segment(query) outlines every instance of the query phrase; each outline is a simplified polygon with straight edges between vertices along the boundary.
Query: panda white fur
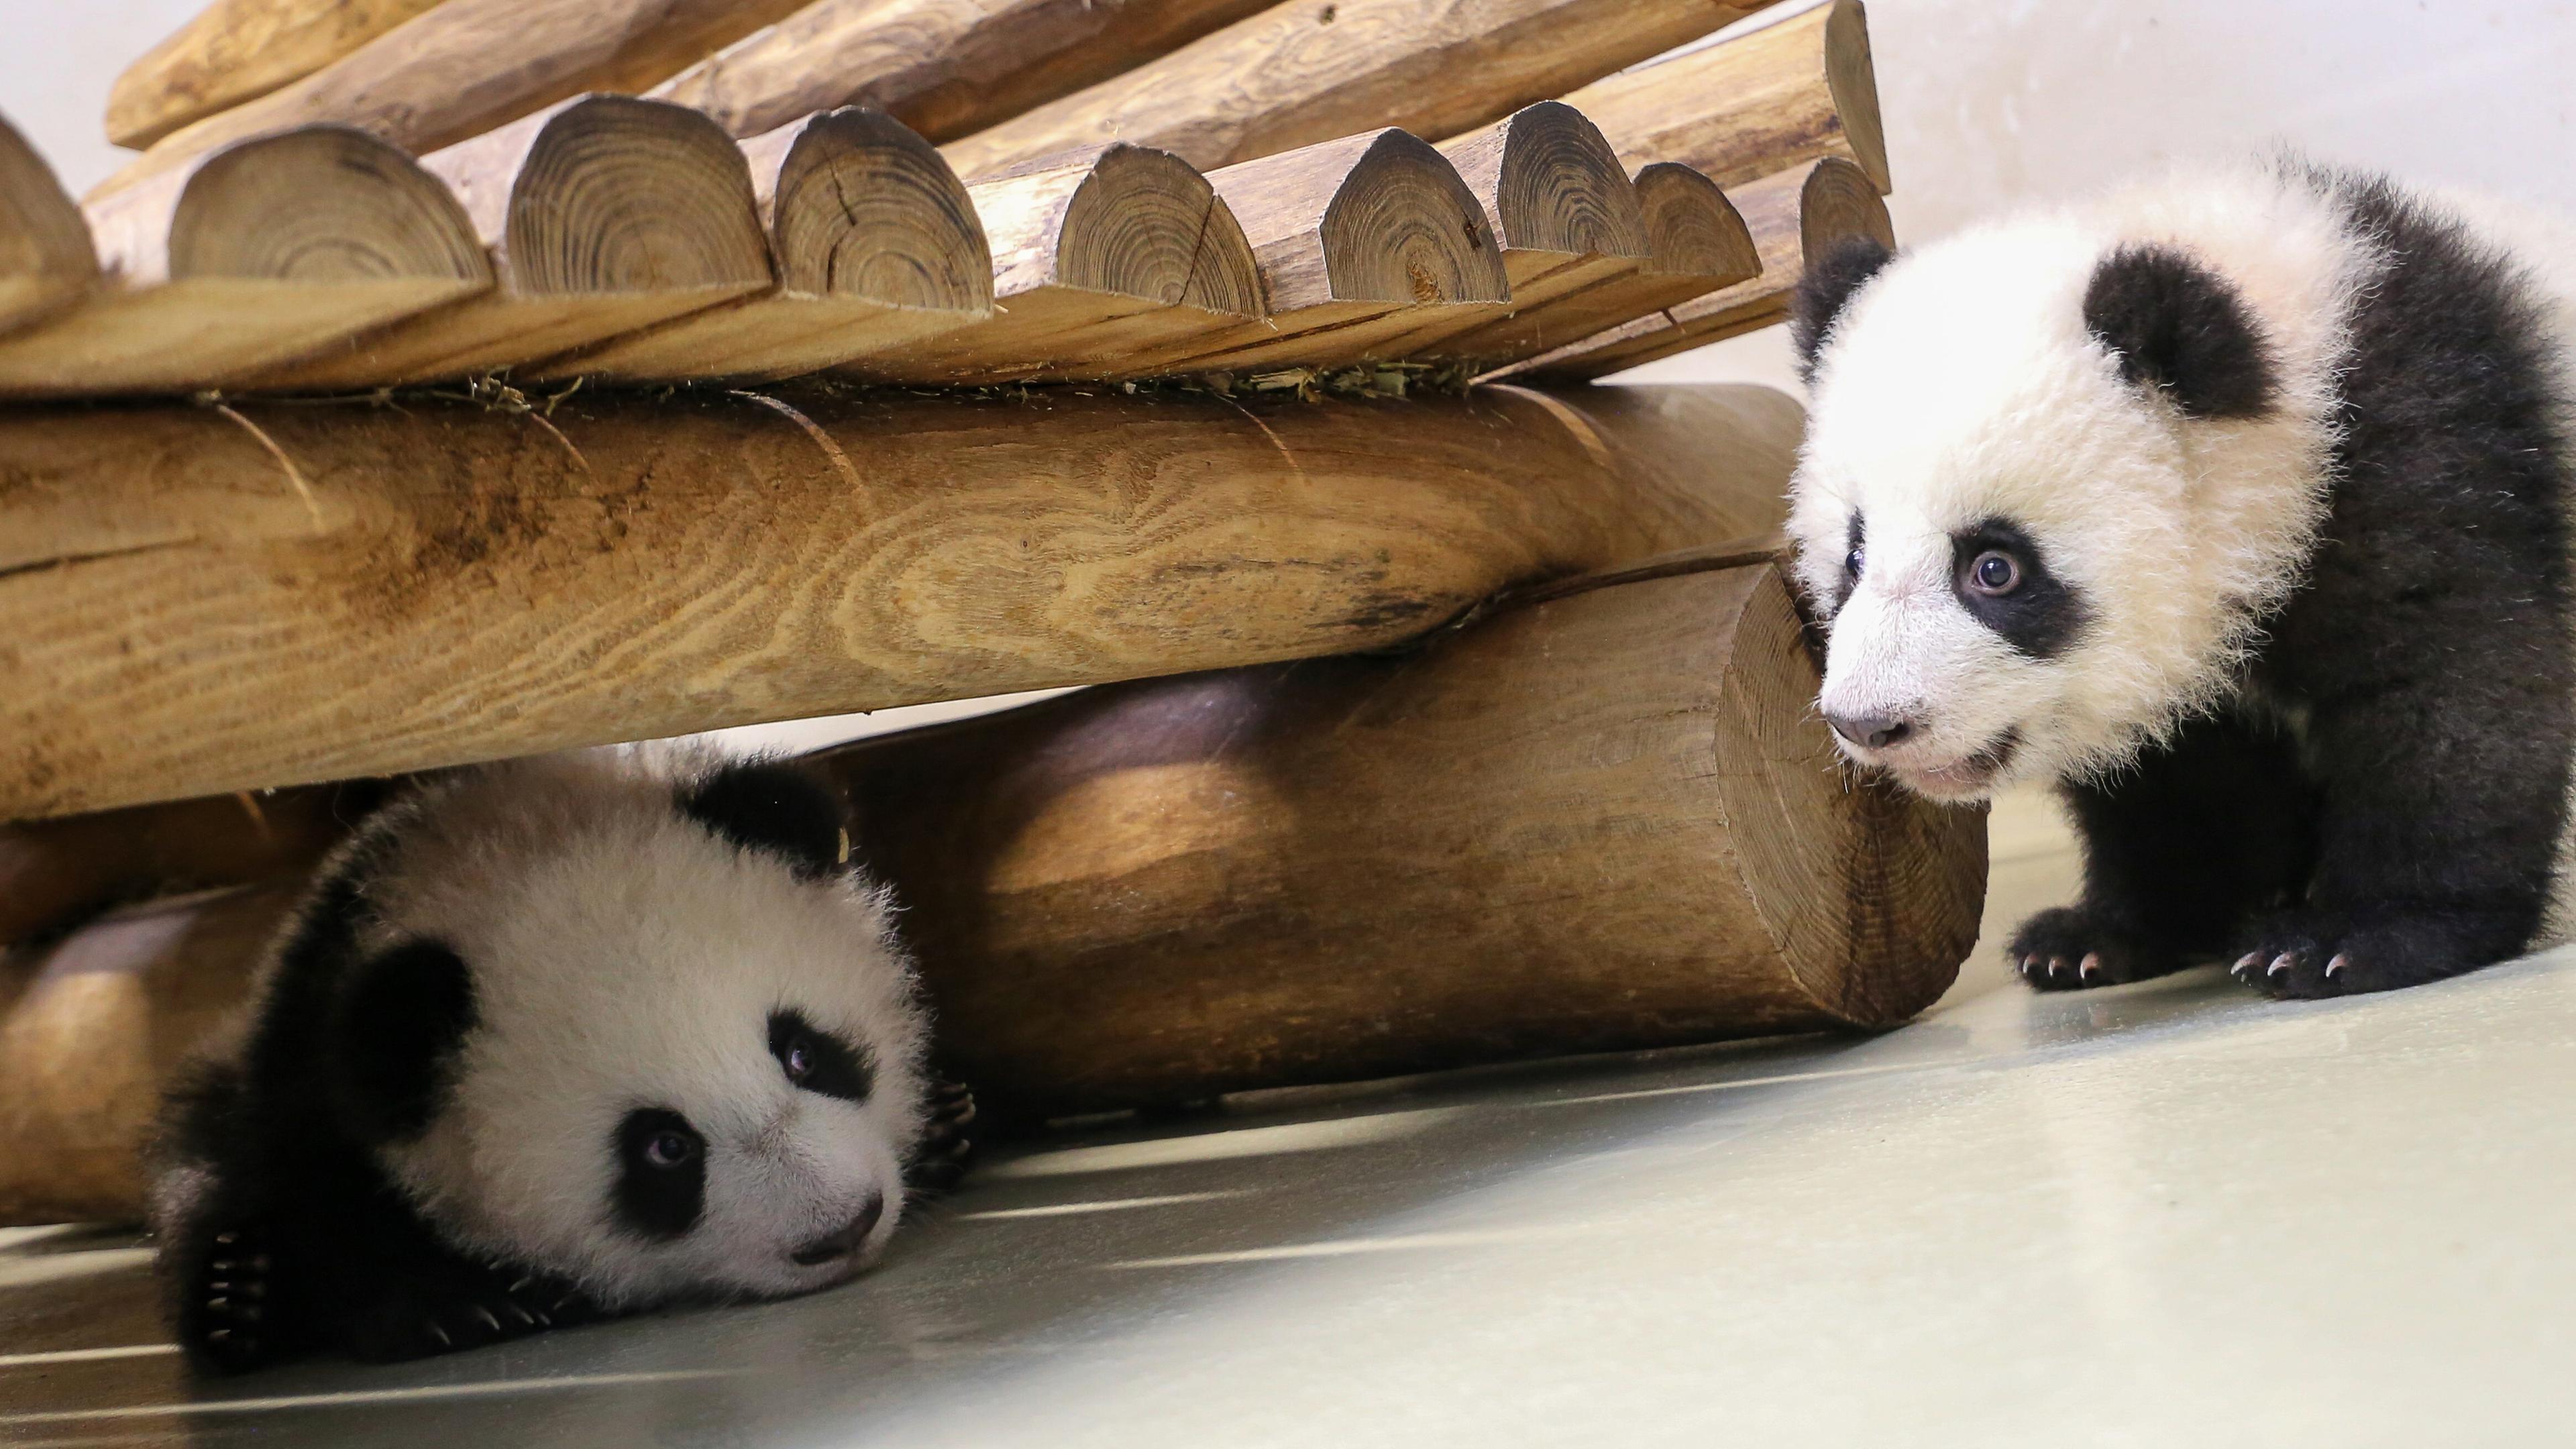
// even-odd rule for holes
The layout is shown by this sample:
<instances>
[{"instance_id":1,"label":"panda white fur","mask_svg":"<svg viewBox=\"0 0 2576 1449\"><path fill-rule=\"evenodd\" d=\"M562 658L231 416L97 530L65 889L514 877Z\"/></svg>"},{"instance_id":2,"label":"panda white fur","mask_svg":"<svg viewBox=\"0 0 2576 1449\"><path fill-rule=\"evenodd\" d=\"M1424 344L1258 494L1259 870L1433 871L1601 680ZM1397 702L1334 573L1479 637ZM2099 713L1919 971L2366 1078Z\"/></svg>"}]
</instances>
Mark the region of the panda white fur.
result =
<instances>
[{"instance_id":1,"label":"panda white fur","mask_svg":"<svg viewBox=\"0 0 2576 1449\"><path fill-rule=\"evenodd\" d=\"M2385 180L2287 161L2171 174L2085 204L2024 215L1892 257L1873 242L1847 243L1810 270L1794 318L1813 420L1791 491L1799 578L1828 643L1819 707L1851 758L1937 800L1972 801L2016 780L2056 781L2086 850L2081 900L2026 922L2010 952L2033 985L2072 988L2141 979L2214 956L2270 995L2309 997L2396 988L2468 970L2563 936L2554 912L2576 728L2576 654L2570 654L2568 346L2576 321L2576 230L2508 208L2410 196Z\"/></svg>"},{"instance_id":2,"label":"panda white fur","mask_svg":"<svg viewBox=\"0 0 2576 1449\"><path fill-rule=\"evenodd\" d=\"M460 772L379 811L330 860L274 948L238 1033L196 1063L169 1098L153 1163L152 1210L179 1340L201 1366L232 1372L319 1350L389 1360L497 1341L570 1320L679 1301L788 1295L842 1282L875 1256L901 1216L907 1186L954 1169L971 1103L925 1079L926 1019L883 892L851 864L841 807L827 790L785 765L620 751L542 758Z\"/></svg>"}]
</instances>

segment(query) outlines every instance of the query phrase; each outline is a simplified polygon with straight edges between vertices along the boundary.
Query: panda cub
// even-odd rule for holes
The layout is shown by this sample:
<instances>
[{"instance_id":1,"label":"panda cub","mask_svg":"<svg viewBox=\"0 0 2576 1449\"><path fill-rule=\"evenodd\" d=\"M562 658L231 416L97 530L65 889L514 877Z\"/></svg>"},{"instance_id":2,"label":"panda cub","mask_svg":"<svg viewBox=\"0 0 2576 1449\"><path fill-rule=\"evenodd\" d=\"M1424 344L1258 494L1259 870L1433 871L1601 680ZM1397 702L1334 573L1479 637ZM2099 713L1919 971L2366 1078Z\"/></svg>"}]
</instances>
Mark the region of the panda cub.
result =
<instances>
[{"instance_id":1,"label":"panda cub","mask_svg":"<svg viewBox=\"0 0 2576 1449\"><path fill-rule=\"evenodd\" d=\"M1845 244L1804 279L1793 328L1814 406L1791 501L1799 578L1827 642L1819 709L1850 757L1935 800L1975 801L2014 781L2054 780L2085 847L2081 899L2024 923L2010 953L2033 986L2064 989L2138 980L2215 957L2270 996L2310 998L2399 988L2463 972L2566 937L2558 891L2576 721L2576 655L2571 653L2568 341L2576 328L2576 230L2488 202L2437 202L2378 179L2285 162L2169 175L2084 206L2041 211L1893 256L1872 242Z\"/></svg>"},{"instance_id":2,"label":"panda cub","mask_svg":"<svg viewBox=\"0 0 2576 1449\"><path fill-rule=\"evenodd\" d=\"M825 789L784 765L617 751L541 758L459 772L377 812L330 859L272 951L238 1029L192 1065L169 1096L151 1166L160 1265L181 1344L202 1368L237 1372L317 1350L387 1361L489 1343L584 1318L684 1300L765 1298L843 1282L876 1256L903 1212L907 1179L933 1186L959 1162L970 1102L925 1080L926 1018L884 894L851 864L840 806Z\"/></svg>"}]
</instances>

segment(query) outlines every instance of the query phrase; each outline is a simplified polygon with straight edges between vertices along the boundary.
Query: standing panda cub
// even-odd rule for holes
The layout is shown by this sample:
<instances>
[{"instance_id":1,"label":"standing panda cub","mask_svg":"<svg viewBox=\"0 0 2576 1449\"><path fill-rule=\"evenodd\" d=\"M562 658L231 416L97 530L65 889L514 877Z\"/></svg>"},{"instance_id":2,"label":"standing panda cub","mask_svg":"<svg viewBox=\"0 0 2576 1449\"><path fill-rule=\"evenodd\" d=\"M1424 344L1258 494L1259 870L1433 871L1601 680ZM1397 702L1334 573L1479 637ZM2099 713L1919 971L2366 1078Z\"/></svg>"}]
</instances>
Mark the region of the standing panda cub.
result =
<instances>
[{"instance_id":1,"label":"standing panda cub","mask_svg":"<svg viewBox=\"0 0 2576 1449\"><path fill-rule=\"evenodd\" d=\"M2136 981L2215 957L2268 995L2316 997L2399 988L2466 971L2565 937L2557 893L2576 725L2576 654L2570 654L2569 389L2560 363L2576 317L2576 232L2485 204L2442 207L2385 182L2287 163L2171 176L2081 207L2030 214L1893 257L1873 242L1849 243L1809 272L1798 299L1794 333L1813 396L1811 430L1791 489L1798 576L1828 641L1819 708L1850 758L1934 799L1969 802L2017 780L2054 780L2080 829L2085 867L2081 899L2027 920L2010 947L2016 968L2042 989Z\"/></svg>"},{"instance_id":2,"label":"standing panda cub","mask_svg":"<svg viewBox=\"0 0 2576 1449\"><path fill-rule=\"evenodd\" d=\"M954 1170L972 1105L925 1080L926 1019L883 892L851 866L840 806L822 787L782 765L598 752L488 766L431 785L374 815L330 860L271 952L243 1021L172 1090L151 1166L159 1261L181 1344L201 1367L236 1372L317 1350L392 1360L509 1339L567 1321L686 1300L775 1297L841 1283L875 1258L901 1215L908 1187Z\"/></svg>"}]
</instances>

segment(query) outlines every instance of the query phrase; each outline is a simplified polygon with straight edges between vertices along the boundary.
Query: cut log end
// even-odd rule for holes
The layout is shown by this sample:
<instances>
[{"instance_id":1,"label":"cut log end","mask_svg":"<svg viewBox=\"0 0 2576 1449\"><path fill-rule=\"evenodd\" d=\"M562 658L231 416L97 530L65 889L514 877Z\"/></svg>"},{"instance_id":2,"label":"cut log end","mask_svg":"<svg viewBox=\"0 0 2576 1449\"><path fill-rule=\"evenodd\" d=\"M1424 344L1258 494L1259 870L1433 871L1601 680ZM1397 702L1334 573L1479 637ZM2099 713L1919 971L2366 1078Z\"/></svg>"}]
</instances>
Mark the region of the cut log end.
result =
<instances>
[{"instance_id":1,"label":"cut log end","mask_svg":"<svg viewBox=\"0 0 2576 1449\"><path fill-rule=\"evenodd\" d=\"M1908 1019L1946 989L1972 943L1986 876L1982 811L1942 808L1907 796L1878 779L1857 779L1811 716L1817 678L1789 592L1776 573L1768 573L1747 598L1720 692L1731 706L1716 713L1716 785L1728 842L1747 894L1788 971L1822 1010L1850 1025L1887 1028Z\"/></svg>"},{"instance_id":2,"label":"cut log end","mask_svg":"<svg viewBox=\"0 0 2576 1449\"><path fill-rule=\"evenodd\" d=\"M237 144L212 154L193 170L170 219L167 241L169 277L226 277L315 282L439 279L480 286L492 280L489 260L461 207L443 185L397 149L353 128L314 125Z\"/></svg>"},{"instance_id":3,"label":"cut log end","mask_svg":"<svg viewBox=\"0 0 2576 1449\"><path fill-rule=\"evenodd\" d=\"M1263 310L1258 267L1234 215L1197 170L1168 152L1118 143L1104 150L1065 206L1056 249L1056 279L1063 284L1240 316L1256 316Z\"/></svg>"},{"instance_id":4,"label":"cut log end","mask_svg":"<svg viewBox=\"0 0 2576 1449\"><path fill-rule=\"evenodd\" d=\"M1800 187L1798 221L1800 250L1809 265L1822 258L1835 243L1847 237L1865 235L1892 249L1895 243L1891 219L1877 187L1860 166L1838 157L1827 157L1810 168Z\"/></svg>"},{"instance_id":5,"label":"cut log end","mask_svg":"<svg viewBox=\"0 0 2576 1449\"><path fill-rule=\"evenodd\" d=\"M549 115L529 146L511 184L505 244L513 288L529 295L649 291L767 284L772 277L746 161L731 137L697 112L666 103L600 94L569 103Z\"/></svg>"},{"instance_id":6,"label":"cut log end","mask_svg":"<svg viewBox=\"0 0 2576 1449\"><path fill-rule=\"evenodd\" d=\"M1335 190L1317 229L1333 300L1414 304L1503 302L1511 295L1500 249L1483 208L1450 163L1433 147L1407 132L1391 129L1377 133Z\"/></svg>"},{"instance_id":7,"label":"cut log end","mask_svg":"<svg viewBox=\"0 0 2576 1449\"><path fill-rule=\"evenodd\" d=\"M69 304L93 283L97 270L89 229L80 211L51 170L14 127L0 119L0 330L28 323Z\"/></svg>"},{"instance_id":8,"label":"cut log end","mask_svg":"<svg viewBox=\"0 0 2576 1449\"><path fill-rule=\"evenodd\" d=\"M1610 143L1591 122L1571 106L1553 100L1526 107L1491 126L1440 146L1486 208L1505 248L1644 259L1650 247L1636 192Z\"/></svg>"},{"instance_id":9,"label":"cut log end","mask_svg":"<svg viewBox=\"0 0 2576 1449\"><path fill-rule=\"evenodd\" d=\"M796 123L793 138L770 186L769 216L779 283L789 291L815 295L851 295L893 306L974 312L990 308L993 274L987 241L965 189L934 147L890 116L862 108L842 108Z\"/></svg>"},{"instance_id":10,"label":"cut log end","mask_svg":"<svg viewBox=\"0 0 2576 1449\"><path fill-rule=\"evenodd\" d=\"M1711 278L1715 286L1730 285L1757 277L1763 271L1759 250L1742 216L1716 185L1694 169L1677 163L1655 163L1640 169L1634 180L1649 241L1648 273Z\"/></svg>"},{"instance_id":11,"label":"cut log end","mask_svg":"<svg viewBox=\"0 0 2576 1449\"><path fill-rule=\"evenodd\" d=\"M1881 194L1891 189L1881 112L1862 0L1835 0L1825 24L1825 76L1847 143L1855 159Z\"/></svg>"}]
</instances>

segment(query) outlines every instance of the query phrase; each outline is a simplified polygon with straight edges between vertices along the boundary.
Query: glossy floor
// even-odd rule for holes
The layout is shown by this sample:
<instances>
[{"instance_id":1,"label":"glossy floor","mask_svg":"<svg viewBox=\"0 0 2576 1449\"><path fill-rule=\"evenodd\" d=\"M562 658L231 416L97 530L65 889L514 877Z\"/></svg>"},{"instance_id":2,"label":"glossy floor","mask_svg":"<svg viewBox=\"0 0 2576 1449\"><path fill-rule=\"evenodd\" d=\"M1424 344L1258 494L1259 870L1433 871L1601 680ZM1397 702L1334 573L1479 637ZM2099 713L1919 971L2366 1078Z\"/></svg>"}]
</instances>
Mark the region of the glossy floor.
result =
<instances>
[{"instance_id":1,"label":"glossy floor","mask_svg":"<svg viewBox=\"0 0 2576 1449\"><path fill-rule=\"evenodd\" d=\"M2041 999L2005 982L1989 944L1958 991L1917 1025L1873 1040L1815 1040L1490 1072L1250 1106L1179 1125L1098 1132L998 1159L860 1285L789 1304L648 1318L395 1369L308 1366L191 1392L152 1320L145 1267L131 1240L47 1229L0 1248L0 1440L28 1443L959 1445L1880 1444L2566 1444L2576 1433L2576 957L2548 957L2397 996L2318 1005L2269 1005L2207 970L2140 987ZM2026 801L1998 814L1992 924L2062 895L2072 872L2062 835Z\"/></svg>"}]
</instances>

